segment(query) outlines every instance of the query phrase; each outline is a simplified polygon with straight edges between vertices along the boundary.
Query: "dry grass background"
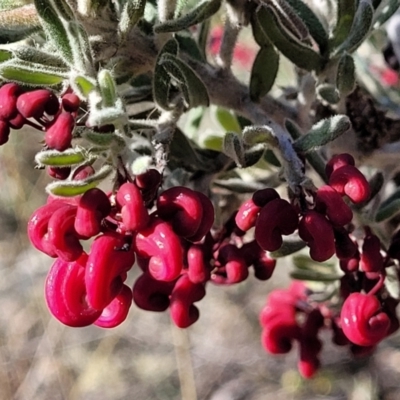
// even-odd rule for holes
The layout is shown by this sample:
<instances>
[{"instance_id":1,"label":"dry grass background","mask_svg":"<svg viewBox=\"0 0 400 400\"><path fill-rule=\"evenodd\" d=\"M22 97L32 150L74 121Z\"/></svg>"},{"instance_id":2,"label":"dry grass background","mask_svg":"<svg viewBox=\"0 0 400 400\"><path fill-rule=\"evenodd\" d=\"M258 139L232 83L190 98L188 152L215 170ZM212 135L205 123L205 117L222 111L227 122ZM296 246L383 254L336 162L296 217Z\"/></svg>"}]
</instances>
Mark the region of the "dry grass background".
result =
<instances>
[{"instance_id":1,"label":"dry grass background","mask_svg":"<svg viewBox=\"0 0 400 400\"><path fill-rule=\"evenodd\" d=\"M30 247L26 235L26 223L32 211L44 202L45 174L33 169L35 152L40 146L41 134L29 131L13 133L10 143L0 148L0 400L19 399L56 400L60 399L83 400L102 399L107 400L128 399L143 400L206 399L210 400L315 399L400 399L400 359L399 340L394 337L384 343L373 358L351 361L344 349L332 348L327 337L322 357L324 367L314 381L301 380L296 370L296 351L285 357L273 357L264 353L260 344L258 314L270 289L283 283L289 266L279 263L273 281L261 282L251 279L234 287L216 287L209 284L206 298L200 302L201 318L194 326L184 331L172 326L167 313L161 314L142 311L133 306L127 321L118 328L107 330L94 327L75 329L63 326L48 314L43 295L43 284L52 260ZM134 268L129 279L132 283L137 273Z\"/></svg>"}]
</instances>

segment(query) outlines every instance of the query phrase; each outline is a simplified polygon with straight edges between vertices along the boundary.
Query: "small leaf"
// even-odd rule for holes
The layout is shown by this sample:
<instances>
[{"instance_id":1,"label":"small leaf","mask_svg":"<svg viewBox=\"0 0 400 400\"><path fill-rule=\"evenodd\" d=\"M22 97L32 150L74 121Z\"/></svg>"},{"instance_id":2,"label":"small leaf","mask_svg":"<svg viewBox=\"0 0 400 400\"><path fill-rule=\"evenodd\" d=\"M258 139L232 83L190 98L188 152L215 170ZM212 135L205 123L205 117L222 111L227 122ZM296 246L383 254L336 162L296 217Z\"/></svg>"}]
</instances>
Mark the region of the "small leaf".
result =
<instances>
[{"instance_id":1,"label":"small leaf","mask_svg":"<svg viewBox=\"0 0 400 400\"><path fill-rule=\"evenodd\" d=\"M4 49L0 49L0 62L3 62L9 60L13 57L13 53L11 51Z\"/></svg>"},{"instance_id":2,"label":"small leaf","mask_svg":"<svg viewBox=\"0 0 400 400\"><path fill-rule=\"evenodd\" d=\"M294 149L298 152L302 153L306 153L324 145L334 140L345 132L351 128L351 123L349 118L344 115L337 115L320 121L312 127L310 131L295 141L293 144Z\"/></svg>"},{"instance_id":3,"label":"small leaf","mask_svg":"<svg viewBox=\"0 0 400 400\"><path fill-rule=\"evenodd\" d=\"M340 94L338 90L334 85L328 84L321 84L317 86L316 90L318 95L324 100L331 104L337 104L340 100Z\"/></svg>"},{"instance_id":4,"label":"small leaf","mask_svg":"<svg viewBox=\"0 0 400 400\"><path fill-rule=\"evenodd\" d=\"M25 46L21 45L12 50L14 54L18 59L25 61L36 63L45 66L49 66L57 68L66 72L70 69L65 64L64 60L55 54L48 53L42 50L32 46Z\"/></svg>"},{"instance_id":5,"label":"small leaf","mask_svg":"<svg viewBox=\"0 0 400 400\"><path fill-rule=\"evenodd\" d=\"M328 34L318 17L314 13L302 0L286 0L293 8L297 13L298 15L303 21L307 27L310 34L317 44L318 44L321 54L323 54L327 51L328 45Z\"/></svg>"},{"instance_id":6,"label":"small leaf","mask_svg":"<svg viewBox=\"0 0 400 400\"><path fill-rule=\"evenodd\" d=\"M290 276L292 279L309 281L324 282L333 282L341 279L341 276L334 274L328 274L320 273L315 271L301 270L297 270L290 273Z\"/></svg>"},{"instance_id":7,"label":"small leaf","mask_svg":"<svg viewBox=\"0 0 400 400\"><path fill-rule=\"evenodd\" d=\"M169 20L155 26L154 31L155 33L176 32L189 28L189 27L204 21L208 19L218 11L221 5L221 0L204 0L199 4L195 8L185 15L180 18L173 20Z\"/></svg>"},{"instance_id":8,"label":"small leaf","mask_svg":"<svg viewBox=\"0 0 400 400\"><path fill-rule=\"evenodd\" d=\"M346 96L354 90L355 86L355 67L354 60L352 56L346 53L344 53L339 62L338 67L336 82L337 89L338 89L341 95Z\"/></svg>"},{"instance_id":9,"label":"small leaf","mask_svg":"<svg viewBox=\"0 0 400 400\"><path fill-rule=\"evenodd\" d=\"M223 137L215 135L207 135L202 142L202 146L207 149L221 152L223 147Z\"/></svg>"},{"instance_id":10,"label":"small leaf","mask_svg":"<svg viewBox=\"0 0 400 400\"><path fill-rule=\"evenodd\" d=\"M352 27L353 22L356 11L356 0L337 0L337 9L336 26L334 29L331 41L331 48L337 47L339 45L343 43L348 36Z\"/></svg>"},{"instance_id":11,"label":"small leaf","mask_svg":"<svg viewBox=\"0 0 400 400\"><path fill-rule=\"evenodd\" d=\"M249 126L243 129L243 140L246 145L252 146L257 144L261 144L268 145L273 147L277 147L279 143L271 128L267 126Z\"/></svg>"},{"instance_id":12,"label":"small leaf","mask_svg":"<svg viewBox=\"0 0 400 400\"><path fill-rule=\"evenodd\" d=\"M87 156L82 148L71 148L66 150L62 152L55 150L48 150L42 151L36 154L35 159L38 165L42 165L60 167L65 167L80 164L87 161Z\"/></svg>"},{"instance_id":13,"label":"small leaf","mask_svg":"<svg viewBox=\"0 0 400 400\"><path fill-rule=\"evenodd\" d=\"M261 47L256 57L252 67L249 90L250 90L250 96L253 101L258 101L270 91L275 81L279 67L279 54L272 45Z\"/></svg>"},{"instance_id":14,"label":"small leaf","mask_svg":"<svg viewBox=\"0 0 400 400\"><path fill-rule=\"evenodd\" d=\"M274 45L291 61L300 68L310 71L314 70L319 71L323 64L323 60L321 56L310 47L302 43L293 36L282 26L274 9L270 5L265 5L259 9L257 16L263 31Z\"/></svg>"},{"instance_id":15,"label":"small leaf","mask_svg":"<svg viewBox=\"0 0 400 400\"><path fill-rule=\"evenodd\" d=\"M93 79L89 77L81 75L75 75L73 74L70 79L71 84L74 91L80 98L86 100L89 98L89 94L94 90L96 89L96 81Z\"/></svg>"},{"instance_id":16,"label":"small leaf","mask_svg":"<svg viewBox=\"0 0 400 400\"><path fill-rule=\"evenodd\" d=\"M400 212L400 189L396 190L391 196L384 201L383 201L378 209L375 217L375 221L377 222L381 222L388 219L392 218Z\"/></svg>"},{"instance_id":17,"label":"small leaf","mask_svg":"<svg viewBox=\"0 0 400 400\"><path fill-rule=\"evenodd\" d=\"M46 186L46 191L50 194L65 197L71 197L83 194L88 190L92 188L97 187L100 182L106 178L113 172L113 168L109 165L104 165L100 170L93 175L89 177L84 180L78 181L61 181L53 182Z\"/></svg>"},{"instance_id":18,"label":"small leaf","mask_svg":"<svg viewBox=\"0 0 400 400\"><path fill-rule=\"evenodd\" d=\"M200 49L199 48L197 43L193 38L188 32L181 32L177 34L176 33L175 38L178 42L179 46L179 51L184 52L194 59L199 61L203 63L205 59Z\"/></svg>"},{"instance_id":19,"label":"small leaf","mask_svg":"<svg viewBox=\"0 0 400 400\"><path fill-rule=\"evenodd\" d=\"M239 167L245 166L245 157L243 143L240 137L236 133L232 132L227 132L224 137L223 142L223 152L228 156L232 158Z\"/></svg>"},{"instance_id":20,"label":"small leaf","mask_svg":"<svg viewBox=\"0 0 400 400\"><path fill-rule=\"evenodd\" d=\"M98 74L98 81L103 101L103 105L107 107L112 107L115 103L118 97L117 91L116 84L109 70L103 69Z\"/></svg>"},{"instance_id":21,"label":"small leaf","mask_svg":"<svg viewBox=\"0 0 400 400\"><path fill-rule=\"evenodd\" d=\"M128 119L121 99L117 99L113 107L102 107L104 108L91 107L89 116L87 120L87 126L92 127L97 126L101 126L109 124L125 124Z\"/></svg>"},{"instance_id":22,"label":"small leaf","mask_svg":"<svg viewBox=\"0 0 400 400\"><path fill-rule=\"evenodd\" d=\"M63 58L68 64L73 65L73 53L65 27L57 12L54 8L51 2L44 0L33 0L38 13L47 36L50 41L53 42L54 46L60 53Z\"/></svg>"},{"instance_id":23,"label":"small leaf","mask_svg":"<svg viewBox=\"0 0 400 400\"><path fill-rule=\"evenodd\" d=\"M171 39L167 41L161 50L157 58L154 71L153 86L153 97L156 104L159 108L166 110L171 110L171 106L169 103L169 94L171 78L160 62L164 54L171 54L178 55L178 44L175 39Z\"/></svg>"},{"instance_id":24,"label":"small leaf","mask_svg":"<svg viewBox=\"0 0 400 400\"><path fill-rule=\"evenodd\" d=\"M376 13L376 19L374 23L374 28L376 29L383 25L398 9L400 4L398 0L388 0L388 4L384 3L384 7ZM373 4L375 9L376 8L377 8L375 4ZM376 1L372 3L377 3Z\"/></svg>"},{"instance_id":25,"label":"small leaf","mask_svg":"<svg viewBox=\"0 0 400 400\"><path fill-rule=\"evenodd\" d=\"M82 137L89 141L97 146L104 147L109 147L114 140L116 140L116 134L113 132L99 133L101 132L95 132L92 130L87 129L82 133Z\"/></svg>"},{"instance_id":26,"label":"small leaf","mask_svg":"<svg viewBox=\"0 0 400 400\"><path fill-rule=\"evenodd\" d=\"M209 106L209 98L207 90L204 84L194 71L184 62L173 55L166 52L161 58L160 63L163 68L175 79L181 84L181 89L186 102L189 108L200 106Z\"/></svg>"},{"instance_id":27,"label":"small leaf","mask_svg":"<svg viewBox=\"0 0 400 400\"><path fill-rule=\"evenodd\" d=\"M143 16L146 4L146 0L128 0L124 5L121 14L118 26L121 38L123 41L126 37L126 36L130 31L138 22Z\"/></svg>"},{"instance_id":28,"label":"small leaf","mask_svg":"<svg viewBox=\"0 0 400 400\"><path fill-rule=\"evenodd\" d=\"M215 114L214 114L218 122L224 130L239 133L241 133L242 130L240 125L237 119L235 114L233 112L222 107L215 107Z\"/></svg>"},{"instance_id":29,"label":"small leaf","mask_svg":"<svg viewBox=\"0 0 400 400\"><path fill-rule=\"evenodd\" d=\"M328 181L325 170L325 166L326 162L322 158L316 151L311 151L305 154L306 159L310 165L311 165L325 183ZM303 135L300 129L294 122L289 119L285 119L285 126L287 130L291 136L294 140L298 139L303 136Z\"/></svg>"},{"instance_id":30,"label":"small leaf","mask_svg":"<svg viewBox=\"0 0 400 400\"><path fill-rule=\"evenodd\" d=\"M0 65L0 75L3 79L13 81L32 86L49 86L58 84L64 81L68 77L64 72L54 68L49 67L45 68L41 65L32 63L28 63L20 61L9 60Z\"/></svg>"},{"instance_id":31,"label":"small leaf","mask_svg":"<svg viewBox=\"0 0 400 400\"><path fill-rule=\"evenodd\" d=\"M351 29L346 39L339 47L335 52L336 54L340 54L341 52L346 51L350 53L354 52L361 44L367 36L372 26L373 18L374 14L374 10L371 4L370 0L359 0L359 3L354 19Z\"/></svg>"},{"instance_id":32,"label":"small leaf","mask_svg":"<svg viewBox=\"0 0 400 400\"><path fill-rule=\"evenodd\" d=\"M270 252L269 255L273 258L279 258L288 256L297 252L304 248L307 244L296 235L292 235L294 236L288 236L290 237L284 239L283 242L282 246L278 250L274 252Z\"/></svg>"}]
</instances>

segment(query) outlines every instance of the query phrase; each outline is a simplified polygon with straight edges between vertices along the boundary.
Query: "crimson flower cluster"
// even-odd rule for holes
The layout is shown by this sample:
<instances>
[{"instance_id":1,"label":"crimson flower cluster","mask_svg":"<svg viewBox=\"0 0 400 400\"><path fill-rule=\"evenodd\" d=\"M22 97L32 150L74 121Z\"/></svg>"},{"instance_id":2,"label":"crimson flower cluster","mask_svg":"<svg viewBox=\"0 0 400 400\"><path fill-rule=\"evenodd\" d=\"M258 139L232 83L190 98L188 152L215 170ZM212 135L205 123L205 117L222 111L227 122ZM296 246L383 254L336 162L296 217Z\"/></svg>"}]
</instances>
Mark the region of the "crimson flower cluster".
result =
<instances>
[{"instance_id":1,"label":"crimson flower cluster","mask_svg":"<svg viewBox=\"0 0 400 400\"><path fill-rule=\"evenodd\" d=\"M214 206L207 195L180 185L162 191L163 177L157 169L150 169L142 175L118 177L114 190L111 194L94 187L82 195L69 198L49 197L47 203L34 212L28 223L28 237L35 247L55 260L48 274L45 285L45 295L50 312L61 322L74 328L93 324L103 328L114 328L126 319L132 302L144 310L160 312L169 310L172 320L178 327L185 328L197 321L200 312L195 304L205 297L207 284L230 285L247 280L251 268L256 279L267 280L272 276L277 263L271 254L281 248L286 236L296 234L308 246L311 259L320 263L336 255L343 273L336 301L317 302L303 283L295 282L286 290L275 290L269 296L260 316L263 346L270 354L288 353L296 342L299 350L299 371L306 378L313 376L319 367L322 342L318 336L322 329L331 329L333 342L338 345L348 345L354 355L369 354L380 341L397 330L400 324L395 312L398 301L390 296L385 289L386 269L400 260L400 232L395 234L387 251L369 226L364 227L364 238L352 231L353 212L349 204L362 205L370 199L370 188L365 176L356 168L353 156L342 154L333 157L326 165L327 185L288 200L282 199L275 189L267 188L255 192L220 229L214 229ZM15 83L6 83L0 89L0 145L8 141L10 130L28 125L44 132L44 146L61 152L71 147L80 101L74 93L67 92L60 99L51 91L44 89L25 91ZM58 179L82 180L95 173L90 165L83 165L71 172L71 168L48 168L48 174ZM135 263L142 272L131 287L127 282L128 273ZM85 252L83 243L90 240L90 250ZM97 127L101 130L114 127Z\"/></svg>"}]
</instances>

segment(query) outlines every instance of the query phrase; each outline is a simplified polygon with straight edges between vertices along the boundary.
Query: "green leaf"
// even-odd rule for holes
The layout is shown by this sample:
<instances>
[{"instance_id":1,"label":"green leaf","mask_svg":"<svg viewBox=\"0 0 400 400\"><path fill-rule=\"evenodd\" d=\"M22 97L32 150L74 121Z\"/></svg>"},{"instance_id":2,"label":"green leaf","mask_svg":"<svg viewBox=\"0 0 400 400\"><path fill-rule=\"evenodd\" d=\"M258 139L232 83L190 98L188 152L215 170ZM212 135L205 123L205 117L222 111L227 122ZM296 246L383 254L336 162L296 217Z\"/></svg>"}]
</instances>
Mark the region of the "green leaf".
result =
<instances>
[{"instance_id":1,"label":"green leaf","mask_svg":"<svg viewBox=\"0 0 400 400\"><path fill-rule=\"evenodd\" d=\"M180 88L184 97L187 107L191 108L201 106L209 106L209 98L207 90L204 84L194 71L184 62L173 55L168 53L164 53L161 58L160 61L161 66L180 84Z\"/></svg>"},{"instance_id":2,"label":"green leaf","mask_svg":"<svg viewBox=\"0 0 400 400\"><path fill-rule=\"evenodd\" d=\"M376 15L376 19L374 23L374 28L376 29L383 25L398 9L400 5L400 1L398 0L389 0L387 6L385 1L385 5ZM376 8L375 4L374 7Z\"/></svg>"},{"instance_id":3,"label":"green leaf","mask_svg":"<svg viewBox=\"0 0 400 400\"><path fill-rule=\"evenodd\" d=\"M73 74L72 75L70 79L71 84L74 91L76 93L83 99L88 99L89 95L92 91L96 89L96 81L93 79L89 77L81 75L77 75Z\"/></svg>"},{"instance_id":4,"label":"green leaf","mask_svg":"<svg viewBox=\"0 0 400 400\"><path fill-rule=\"evenodd\" d=\"M214 108L215 112L214 114L218 122L225 131L230 131L238 133L241 133L242 129L235 114L233 112L222 107L216 107Z\"/></svg>"},{"instance_id":5,"label":"green leaf","mask_svg":"<svg viewBox=\"0 0 400 400\"><path fill-rule=\"evenodd\" d=\"M67 149L62 152L55 150L48 150L42 151L36 154L35 159L38 165L42 165L60 167L64 167L71 166L83 163L87 160L87 156L82 148L77 147L75 148Z\"/></svg>"},{"instance_id":6,"label":"green leaf","mask_svg":"<svg viewBox=\"0 0 400 400\"><path fill-rule=\"evenodd\" d=\"M261 47L256 57L252 67L249 90L250 90L250 96L252 100L257 102L270 91L275 81L279 67L279 54L272 45L265 47Z\"/></svg>"},{"instance_id":7,"label":"green leaf","mask_svg":"<svg viewBox=\"0 0 400 400\"><path fill-rule=\"evenodd\" d=\"M324 100L331 104L337 104L340 100L340 94L336 86L326 83L325 84L321 84L317 86L316 90L318 95Z\"/></svg>"},{"instance_id":8,"label":"green leaf","mask_svg":"<svg viewBox=\"0 0 400 400\"><path fill-rule=\"evenodd\" d=\"M378 209L375 217L375 221L377 222L381 222L388 219L392 218L400 212L400 189L397 189L391 196L381 203L380 207Z\"/></svg>"},{"instance_id":9,"label":"green leaf","mask_svg":"<svg viewBox=\"0 0 400 400\"><path fill-rule=\"evenodd\" d=\"M328 274L320 273L315 271L307 270L297 270L290 273L290 276L292 279L309 281L324 282L333 282L341 279L341 276L340 276L336 274Z\"/></svg>"},{"instance_id":10,"label":"green leaf","mask_svg":"<svg viewBox=\"0 0 400 400\"><path fill-rule=\"evenodd\" d=\"M300 68L310 71L314 70L319 71L322 67L324 61L320 55L310 47L302 43L289 33L282 25L274 9L268 5L264 5L258 10L257 17L264 32L273 44L291 61Z\"/></svg>"},{"instance_id":11,"label":"green leaf","mask_svg":"<svg viewBox=\"0 0 400 400\"><path fill-rule=\"evenodd\" d=\"M102 95L103 105L107 107L112 107L115 103L118 97L117 89L116 84L109 70L103 69L98 74L98 81L100 89Z\"/></svg>"},{"instance_id":12,"label":"green leaf","mask_svg":"<svg viewBox=\"0 0 400 400\"><path fill-rule=\"evenodd\" d=\"M9 60L13 57L13 53L11 51L4 49L0 49L0 62L3 62Z\"/></svg>"},{"instance_id":13,"label":"green leaf","mask_svg":"<svg viewBox=\"0 0 400 400\"><path fill-rule=\"evenodd\" d=\"M56 85L62 82L67 78L66 74L58 69L49 67L46 68L41 65L32 63L28 63L20 61L9 60L0 65L0 75L3 79L13 81L32 86L47 86Z\"/></svg>"},{"instance_id":14,"label":"green leaf","mask_svg":"<svg viewBox=\"0 0 400 400\"><path fill-rule=\"evenodd\" d=\"M232 132L226 132L223 141L223 152L228 156L233 159L238 166L241 167L246 165L245 161L245 157L243 143L240 137L236 133Z\"/></svg>"},{"instance_id":15,"label":"green leaf","mask_svg":"<svg viewBox=\"0 0 400 400\"><path fill-rule=\"evenodd\" d=\"M344 115L337 115L326 119L322 120L313 126L309 132L298 139L293 144L293 146L296 151L300 153L306 153L324 145L334 140L345 132L351 128L351 123L349 118Z\"/></svg>"},{"instance_id":16,"label":"green leaf","mask_svg":"<svg viewBox=\"0 0 400 400\"><path fill-rule=\"evenodd\" d=\"M317 44L318 44L321 54L323 54L327 51L328 47L328 34L318 17L314 13L302 0L286 0L293 8L297 12L298 16L302 19L306 26L310 34Z\"/></svg>"},{"instance_id":17,"label":"green leaf","mask_svg":"<svg viewBox=\"0 0 400 400\"><path fill-rule=\"evenodd\" d=\"M178 42L179 46L179 51L184 52L194 59L199 61L203 63L205 59L199 48L197 43L191 36L188 32L181 32L177 34L176 33L175 38Z\"/></svg>"},{"instance_id":18,"label":"green leaf","mask_svg":"<svg viewBox=\"0 0 400 400\"><path fill-rule=\"evenodd\" d=\"M268 145L272 147L278 147L279 143L271 128L267 126L249 126L243 129L243 140L246 145L252 146L258 144Z\"/></svg>"},{"instance_id":19,"label":"green leaf","mask_svg":"<svg viewBox=\"0 0 400 400\"><path fill-rule=\"evenodd\" d=\"M314 169L318 174L324 182L328 182L325 170L325 166L326 162L322 158L316 151L311 151L305 154L306 159L308 162ZM294 122L289 119L285 119L285 126L287 130L293 139L296 140L302 137L303 135L300 129Z\"/></svg>"},{"instance_id":20,"label":"green leaf","mask_svg":"<svg viewBox=\"0 0 400 400\"><path fill-rule=\"evenodd\" d=\"M336 81L336 85L341 95L346 96L354 90L355 86L355 67L354 60L352 56L346 53L344 53L339 61Z\"/></svg>"},{"instance_id":21,"label":"green leaf","mask_svg":"<svg viewBox=\"0 0 400 400\"><path fill-rule=\"evenodd\" d=\"M344 42L348 36L352 27L353 22L356 11L356 0L337 0L337 15L336 19L337 23L334 29L331 41L331 48L335 48Z\"/></svg>"},{"instance_id":22,"label":"green leaf","mask_svg":"<svg viewBox=\"0 0 400 400\"><path fill-rule=\"evenodd\" d=\"M306 243L302 240L296 235L293 235L293 237L289 236L289 237L284 239L282 245L278 250L273 252L269 252L269 255L273 258L278 258L285 257L287 256L295 253L306 247Z\"/></svg>"},{"instance_id":23,"label":"green leaf","mask_svg":"<svg viewBox=\"0 0 400 400\"><path fill-rule=\"evenodd\" d=\"M110 146L113 141L117 139L116 133L112 132L102 132L102 133L87 129L82 133L82 137L84 138L88 141L96 145L97 146L104 147L106 148Z\"/></svg>"},{"instance_id":24,"label":"green leaf","mask_svg":"<svg viewBox=\"0 0 400 400\"><path fill-rule=\"evenodd\" d=\"M113 172L113 168L109 165L104 165L100 170L93 175L89 177L84 180L78 181L59 181L50 183L46 188L46 191L50 194L58 196L67 197L71 197L83 194L88 190L92 188L97 187L100 182L106 178Z\"/></svg>"},{"instance_id":25,"label":"green leaf","mask_svg":"<svg viewBox=\"0 0 400 400\"><path fill-rule=\"evenodd\" d=\"M143 16L146 4L146 0L128 0L124 5L122 10L121 15L118 26L120 35L122 40L124 40L130 31L138 22Z\"/></svg>"},{"instance_id":26,"label":"green leaf","mask_svg":"<svg viewBox=\"0 0 400 400\"><path fill-rule=\"evenodd\" d=\"M223 147L223 138L222 136L214 135L208 135L207 137L203 139L202 144L203 147L207 149L216 151L221 152Z\"/></svg>"},{"instance_id":27,"label":"green leaf","mask_svg":"<svg viewBox=\"0 0 400 400\"><path fill-rule=\"evenodd\" d=\"M155 33L176 32L189 28L189 27L204 21L208 19L218 11L221 5L221 0L202 0L195 8L185 15L180 18L166 21L162 23L155 25L154 30Z\"/></svg>"},{"instance_id":28,"label":"green leaf","mask_svg":"<svg viewBox=\"0 0 400 400\"><path fill-rule=\"evenodd\" d=\"M159 108L166 110L171 110L171 106L169 102L169 94L170 88L171 78L165 69L161 64L161 59L165 54L169 54L178 55L178 44L175 39L171 39L167 41L161 50L157 58L154 71L153 86L153 97L156 104Z\"/></svg>"},{"instance_id":29,"label":"green leaf","mask_svg":"<svg viewBox=\"0 0 400 400\"><path fill-rule=\"evenodd\" d=\"M69 70L64 61L64 60L55 54L52 54L32 46L20 45L13 50L14 55L19 59L24 61L36 63L46 67L49 66L57 68L66 72Z\"/></svg>"},{"instance_id":30,"label":"green leaf","mask_svg":"<svg viewBox=\"0 0 400 400\"><path fill-rule=\"evenodd\" d=\"M68 64L73 65L74 60L73 57L73 53L65 27L57 11L53 6L51 2L47 0L34 0L34 3L39 15L43 27L49 40L53 42L54 46L60 53L63 58Z\"/></svg>"},{"instance_id":31,"label":"green leaf","mask_svg":"<svg viewBox=\"0 0 400 400\"><path fill-rule=\"evenodd\" d=\"M193 138L197 136L198 130L205 114L206 107L198 107L196 108L192 108L187 114L187 119L185 125L184 131L188 136Z\"/></svg>"},{"instance_id":32,"label":"green leaf","mask_svg":"<svg viewBox=\"0 0 400 400\"><path fill-rule=\"evenodd\" d=\"M361 44L365 39L369 33L372 26L373 18L374 14L374 10L371 4L370 0L359 0L359 4L357 9L351 29L347 37L344 41L335 52L336 54L340 54L341 52L346 51L350 53L354 52Z\"/></svg>"}]
</instances>

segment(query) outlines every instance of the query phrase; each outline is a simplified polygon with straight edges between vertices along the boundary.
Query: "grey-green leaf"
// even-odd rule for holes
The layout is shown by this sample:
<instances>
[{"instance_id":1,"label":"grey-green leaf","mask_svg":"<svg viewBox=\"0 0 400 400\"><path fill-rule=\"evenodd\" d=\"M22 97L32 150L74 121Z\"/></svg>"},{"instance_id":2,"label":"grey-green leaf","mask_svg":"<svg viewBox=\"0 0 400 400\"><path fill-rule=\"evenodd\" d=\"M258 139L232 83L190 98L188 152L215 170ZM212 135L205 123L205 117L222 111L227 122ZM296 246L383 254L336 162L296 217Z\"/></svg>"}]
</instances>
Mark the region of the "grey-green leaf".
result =
<instances>
[{"instance_id":1,"label":"grey-green leaf","mask_svg":"<svg viewBox=\"0 0 400 400\"><path fill-rule=\"evenodd\" d=\"M46 188L46 191L51 194L58 196L67 197L71 197L83 194L88 190L92 188L97 187L100 182L106 178L112 173L113 169L110 165L104 165L100 170L93 175L84 180L78 181L59 181L50 183Z\"/></svg>"},{"instance_id":2,"label":"grey-green leaf","mask_svg":"<svg viewBox=\"0 0 400 400\"><path fill-rule=\"evenodd\" d=\"M35 161L40 165L52 166L57 167L64 167L76 165L85 162L87 158L83 149L81 148L72 148L66 150L62 152L55 150L48 150L37 153L35 157Z\"/></svg>"},{"instance_id":3,"label":"grey-green leaf","mask_svg":"<svg viewBox=\"0 0 400 400\"><path fill-rule=\"evenodd\" d=\"M41 65L32 63L26 63L21 61L17 62L13 60L10 60L0 64L0 75L3 79L13 81L32 86L39 86L56 85L64 81L68 77L64 72L54 68L49 67L45 68Z\"/></svg>"},{"instance_id":4,"label":"grey-green leaf","mask_svg":"<svg viewBox=\"0 0 400 400\"><path fill-rule=\"evenodd\" d=\"M371 0L359 0L359 3L354 19L351 29L347 37L343 43L339 47L336 51L337 55L344 51L351 53L355 51L358 48L368 35L373 23L374 10L371 4Z\"/></svg>"},{"instance_id":5,"label":"grey-green leaf","mask_svg":"<svg viewBox=\"0 0 400 400\"><path fill-rule=\"evenodd\" d=\"M171 39L167 41L161 50L157 58L154 71L153 84L153 97L155 102L159 108L166 110L170 110L171 106L169 102L169 93L171 80L170 76L160 62L164 54L169 54L178 55L178 44L175 39Z\"/></svg>"},{"instance_id":6,"label":"grey-green leaf","mask_svg":"<svg viewBox=\"0 0 400 400\"><path fill-rule=\"evenodd\" d=\"M342 57L340 58L338 66L336 82L337 89L338 89L341 95L346 96L354 90L355 86L355 65L353 57L347 53L344 53Z\"/></svg>"},{"instance_id":7,"label":"grey-green leaf","mask_svg":"<svg viewBox=\"0 0 400 400\"><path fill-rule=\"evenodd\" d=\"M324 145L334 140L345 132L350 129L351 123L348 117L344 115L337 115L320 121L312 127L310 131L295 141L293 146L296 151L302 153L306 153Z\"/></svg>"},{"instance_id":8,"label":"grey-green leaf","mask_svg":"<svg viewBox=\"0 0 400 400\"><path fill-rule=\"evenodd\" d=\"M64 25L58 14L49 1L43 0L34 0L34 3L40 17L43 26L49 40L52 41L55 47L67 63L72 65L74 60L73 59L73 52L69 42L69 39Z\"/></svg>"},{"instance_id":9,"label":"grey-green leaf","mask_svg":"<svg viewBox=\"0 0 400 400\"><path fill-rule=\"evenodd\" d=\"M328 45L328 34L318 17L315 14L302 0L286 0L293 8L297 13L300 18L301 18L307 27L310 34L317 44L318 44L321 54L323 54L327 51Z\"/></svg>"},{"instance_id":10,"label":"grey-green leaf","mask_svg":"<svg viewBox=\"0 0 400 400\"><path fill-rule=\"evenodd\" d=\"M201 106L209 106L209 98L207 90L204 84L194 71L183 61L171 54L166 53L161 57L160 64L177 82L181 84L181 89L188 107L191 108Z\"/></svg>"},{"instance_id":11,"label":"grey-green leaf","mask_svg":"<svg viewBox=\"0 0 400 400\"><path fill-rule=\"evenodd\" d=\"M185 15L177 19L165 21L165 22L158 24L153 28L156 33L177 32L204 21L208 19L218 11L221 5L221 0L205 0L199 3L195 8Z\"/></svg>"},{"instance_id":12,"label":"grey-green leaf","mask_svg":"<svg viewBox=\"0 0 400 400\"><path fill-rule=\"evenodd\" d=\"M334 48L343 43L349 35L353 22L356 11L356 0L337 0L337 10L336 25L333 31L331 42L331 48Z\"/></svg>"},{"instance_id":13,"label":"grey-green leaf","mask_svg":"<svg viewBox=\"0 0 400 400\"><path fill-rule=\"evenodd\" d=\"M282 25L274 9L268 5L265 5L260 8L257 14L258 19L263 30L273 44L290 60L296 65L301 68L310 71L314 70L319 71L323 65L323 59L320 54L319 54L306 44L304 44L291 35Z\"/></svg>"},{"instance_id":14,"label":"grey-green leaf","mask_svg":"<svg viewBox=\"0 0 400 400\"><path fill-rule=\"evenodd\" d=\"M376 222L381 222L388 219L392 218L400 212L400 189L396 191L389 197L389 198L382 202L376 214L375 218Z\"/></svg>"},{"instance_id":15,"label":"grey-green leaf","mask_svg":"<svg viewBox=\"0 0 400 400\"><path fill-rule=\"evenodd\" d=\"M270 91L275 81L279 67L279 54L272 45L265 47L261 47L256 57L252 67L249 90L250 90L250 96L253 101L258 101Z\"/></svg>"}]
</instances>

